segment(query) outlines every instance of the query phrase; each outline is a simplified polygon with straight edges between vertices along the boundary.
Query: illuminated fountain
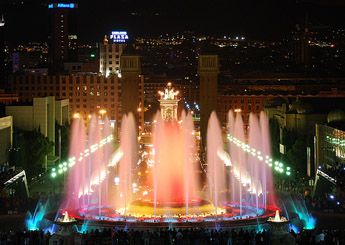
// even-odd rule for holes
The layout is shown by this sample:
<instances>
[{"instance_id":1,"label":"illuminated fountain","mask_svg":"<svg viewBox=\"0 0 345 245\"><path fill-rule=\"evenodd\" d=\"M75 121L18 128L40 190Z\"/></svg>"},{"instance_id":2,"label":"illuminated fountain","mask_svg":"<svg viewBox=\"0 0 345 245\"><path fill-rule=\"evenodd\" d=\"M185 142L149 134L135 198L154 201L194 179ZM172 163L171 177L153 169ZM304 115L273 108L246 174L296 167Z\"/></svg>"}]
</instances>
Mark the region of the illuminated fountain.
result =
<instances>
[{"instance_id":1,"label":"illuminated fountain","mask_svg":"<svg viewBox=\"0 0 345 245\"><path fill-rule=\"evenodd\" d=\"M72 130L69 166L67 194L61 206L61 214L67 212L78 220L86 220L99 225L109 222L116 222L119 227L130 224L134 226L145 226L152 223L167 227L171 222L185 226L210 225L221 222L224 226L246 222L251 225L266 221L267 217L274 215L277 209L274 205L273 189L270 163L270 149L267 119L262 112L260 119L250 114L250 128L247 142L241 115L236 115L230 110L229 115L229 132L226 138L229 142L229 149L224 148L224 141L218 119L214 111L210 116L207 135L207 164L201 168L196 145L195 131L192 114L183 112L179 120L177 116L178 93L169 84L164 92L160 92L161 111L157 113L152 127L153 139L152 144L144 145L144 149L138 149L137 128L133 114L124 115L122 120L120 147L114 151L111 142L112 138L109 122L105 117L104 124L99 125L95 115L90 121L88 137L82 119L74 119ZM144 164L146 170L142 173L140 169ZM205 175L205 183L201 183L202 175Z\"/></svg>"},{"instance_id":2,"label":"illuminated fountain","mask_svg":"<svg viewBox=\"0 0 345 245\"><path fill-rule=\"evenodd\" d=\"M276 213L274 217L270 217L267 221L267 223L271 225L272 229L272 236L271 238L272 244L295 244L295 239L284 227L291 222L284 217L280 215L278 210L276 210Z\"/></svg>"},{"instance_id":3,"label":"illuminated fountain","mask_svg":"<svg viewBox=\"0 0 345 245\"><path fill-rule=\"evenodd\" d=\"M50 239L50 244L60 244L62 239L64 242L64 244L75 244L70 241L74 241L76 232L74 228L74 227L77 223L77 221L75 218L71 217L68 216L68 212L66 211L63 217L56 219L58 220L53 223L61 227L61 229L54 234Z\"/></svg>"}]
</instances>

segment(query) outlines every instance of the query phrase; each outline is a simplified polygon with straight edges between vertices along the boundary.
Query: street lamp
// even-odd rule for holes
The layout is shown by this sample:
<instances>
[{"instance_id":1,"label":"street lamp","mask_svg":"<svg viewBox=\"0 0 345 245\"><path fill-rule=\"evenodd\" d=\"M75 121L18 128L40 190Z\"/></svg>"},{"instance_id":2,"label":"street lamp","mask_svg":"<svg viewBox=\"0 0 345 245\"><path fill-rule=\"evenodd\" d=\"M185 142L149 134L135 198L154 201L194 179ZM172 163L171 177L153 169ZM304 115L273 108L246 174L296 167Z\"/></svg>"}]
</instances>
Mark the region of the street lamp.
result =
<instances>
[{"instance_id":1,"label":"street lamp","mask_svg":"<svg viewBox=\"0 0 345 245\"><path fill-rule=\"evenodd\" d=\"M101 115L101 119L103 120L104 115L106 112L106 110L105 109L101 109L99 112Z\"/></svg>"}]
</instances>

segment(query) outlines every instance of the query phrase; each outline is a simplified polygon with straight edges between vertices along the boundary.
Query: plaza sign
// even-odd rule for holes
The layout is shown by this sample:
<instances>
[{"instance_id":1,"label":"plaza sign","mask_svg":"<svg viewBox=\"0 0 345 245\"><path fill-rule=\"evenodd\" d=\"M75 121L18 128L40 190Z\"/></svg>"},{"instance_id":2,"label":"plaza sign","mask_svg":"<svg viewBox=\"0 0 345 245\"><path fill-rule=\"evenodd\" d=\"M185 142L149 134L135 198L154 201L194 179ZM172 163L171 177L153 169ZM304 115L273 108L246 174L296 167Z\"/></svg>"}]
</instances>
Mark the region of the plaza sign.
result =
<instances>
[{"instance_id":1,"label":"plaza sign","mask_svg":"<svg viewBox=\"0 0 345 245\"><path fill-rule=\"evenodd\" d=\"M127 42L125 41L129 39L128 35L126 31L112 31L111 36L110 34L110 39L114 40L112 41L114 42L118 42L122 43Z\"/></svg>"}]
</instances>

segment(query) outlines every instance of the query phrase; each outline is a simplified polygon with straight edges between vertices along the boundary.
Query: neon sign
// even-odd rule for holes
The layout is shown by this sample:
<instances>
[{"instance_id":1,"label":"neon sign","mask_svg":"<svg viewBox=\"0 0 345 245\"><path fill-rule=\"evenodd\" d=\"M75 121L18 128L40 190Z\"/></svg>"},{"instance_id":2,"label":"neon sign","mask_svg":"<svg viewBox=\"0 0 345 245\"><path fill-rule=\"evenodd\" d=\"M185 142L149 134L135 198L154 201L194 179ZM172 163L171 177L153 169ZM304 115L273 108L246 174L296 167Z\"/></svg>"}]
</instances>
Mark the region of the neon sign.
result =
<instances>
[{"instance_id":1,"label":"neon sign","mask_svg":"<svg viewBox=\"0 0 345 245\"><path fill-rule=\"evenodd\" d=\"M48 8L69 8L74 9L72 8L77 8L77 5L74 3L53 3L55 4L50 4L49 3Z\"/></svg>"},{"instance_id":2,"label":"neon sign","mask_svg":"<svg viewBox=\"0 0 345 245\"><path fill-rule=\"evenodd\" d=\"M110 39L113 39L113 42L118 42L122 43L127 42L125 41L129 39L128 35L126 31L112 31L111 36L110 34Z\"/></svg>"}]
</instances>

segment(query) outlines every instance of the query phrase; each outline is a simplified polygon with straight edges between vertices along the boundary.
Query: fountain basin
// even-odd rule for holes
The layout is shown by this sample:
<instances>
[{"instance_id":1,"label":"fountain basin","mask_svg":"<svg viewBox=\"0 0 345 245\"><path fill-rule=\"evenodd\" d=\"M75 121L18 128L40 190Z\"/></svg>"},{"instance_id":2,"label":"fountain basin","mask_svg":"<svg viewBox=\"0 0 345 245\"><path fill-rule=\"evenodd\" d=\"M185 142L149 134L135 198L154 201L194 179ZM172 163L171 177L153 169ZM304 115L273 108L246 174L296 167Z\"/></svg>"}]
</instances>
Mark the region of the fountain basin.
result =
<instances>
[{"instance_id":1,"label":"fountain basin","mask_svg":"<svg viewBox=\"0 0 345 245\"><path fill-rule=\"evenodd\" d=\"M166 217L170 216L175 217L179 217L186 216L186 204L182 203L166 203L162 204L160 203L156 205L156 217ZM191 202L188 206L188 216L211 216L215 215L215 206L211 202L204 200L200 200L196 202ZM150 217L154 216L154 207L153 203L138 200L131 203L126 213L131 216L139 217L143 217L147 216ZM226 210L222 208L218 208L218 214L226 213ZM121 209L122 212L125 209Z\"/></svg>"}]
</instances>

